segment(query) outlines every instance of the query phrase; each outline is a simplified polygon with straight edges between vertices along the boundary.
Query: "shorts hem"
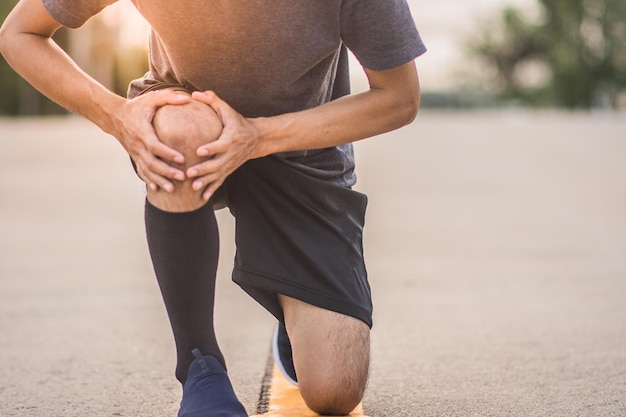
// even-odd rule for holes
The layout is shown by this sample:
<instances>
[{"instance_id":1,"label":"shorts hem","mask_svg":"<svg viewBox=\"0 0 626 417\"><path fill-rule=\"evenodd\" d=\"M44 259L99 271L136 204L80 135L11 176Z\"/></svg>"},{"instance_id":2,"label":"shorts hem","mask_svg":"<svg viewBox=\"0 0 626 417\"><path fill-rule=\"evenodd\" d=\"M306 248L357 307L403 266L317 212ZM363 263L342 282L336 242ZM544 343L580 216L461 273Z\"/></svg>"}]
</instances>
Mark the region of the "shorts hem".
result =
<instances>
[{"instance_id":1,"label":"shorts hem","mask_svg":"<svg viewBox=\"0 0 626 417\"><path fill-rule=\"evenodd\" d=\"M284 321L282 309L278 300L277 294L282 294L321 308L353 317L362 321L372 329L373 323L371 310L346 299L341 299L304 286L298 285L292 281L264 273L236 266L233 268L232 278L234 282L279 320Z\"/></svg>"}]
</instances>

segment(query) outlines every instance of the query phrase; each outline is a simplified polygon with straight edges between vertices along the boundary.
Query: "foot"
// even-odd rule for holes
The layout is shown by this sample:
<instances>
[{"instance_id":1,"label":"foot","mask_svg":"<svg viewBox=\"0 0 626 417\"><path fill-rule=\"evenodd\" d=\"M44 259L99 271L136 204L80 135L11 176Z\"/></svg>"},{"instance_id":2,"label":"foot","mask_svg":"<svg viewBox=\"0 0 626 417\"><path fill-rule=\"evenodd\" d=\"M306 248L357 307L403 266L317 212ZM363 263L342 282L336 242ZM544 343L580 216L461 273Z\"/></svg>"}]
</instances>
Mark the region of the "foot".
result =
<instances>
[{"instance_id":1,"label":"foot","mask_svg":"<svg viewBox=\"0 0 626 417\"><path fill-rule=\"evenodd\" d=\"M190 365L188 377L183 387L183 395L178 417L248 417L245 409L236 396L225 369L217 359L210 355L202 355L197 348L192 352L196 359Z\"/></svg>"},{"instance_id":2,"label":"foot","mask_svg":"<svg viewBox=\"0 0 626 417\"><path fill-rule=\"evenodd\" d=\"M288 381L294 385L298 386L297 378L293 361L291 344L286 331L285 325L280 321L274 334L272 348L274 360L279 369Z\"/></svg>"}]
</instances>

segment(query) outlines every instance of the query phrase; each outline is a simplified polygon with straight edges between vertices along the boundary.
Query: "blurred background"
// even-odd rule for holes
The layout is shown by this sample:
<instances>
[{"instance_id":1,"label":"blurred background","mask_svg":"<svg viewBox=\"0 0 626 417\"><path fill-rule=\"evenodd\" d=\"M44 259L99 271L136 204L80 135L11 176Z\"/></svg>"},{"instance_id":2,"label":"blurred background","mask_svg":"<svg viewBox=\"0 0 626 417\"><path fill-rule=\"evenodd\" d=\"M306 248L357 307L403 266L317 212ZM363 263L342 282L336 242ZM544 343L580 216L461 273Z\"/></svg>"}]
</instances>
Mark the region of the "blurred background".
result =
<instances>
[{"instance_id":1,"label":"blurred background","mask_svg":"<svg viewBox=\"0 0 626 417\"><path fill-rule=\"evenodd\" d=\"M417 60L423 91L423 110L411 126L357 144L358 190L370 195L364 245L375 302L371 378L363 408L370 417L487 416L626 416L626 134L626 2L622 0L409 0L413 15L429 51ZM85 119L64 116L64 111L40 96L0 59L0 379L0 413L3 417L174 416L181 392L173 376L174 344L146 247L143 220L144 188L118 143ZM219 211L221 248L215 325L234 386L250 414L255 413L275 321L229 281L234 255L234 221L226 210ZM122 0L78 30L59 30L56 40L93 76L120 94L147 70L147 27L128 0ZM352 65L354 90L367 88L360 67ZM17 1L0 0L0 21Z\"/></svg>"},{"instance_id":2,"label":"blurred background","mask_svg":"<svg viewBox=\"0 0 626 417\"><path fill-rule=\"evenodd\" d=\"M556 107L572 109L616 109L626 107L626 3L622 0L479 0L470 2L459 0L441 0L436 2L409 0L418 27L429 49L428 53L418 61L424 91L423 102L424 107L453 108L511 106ZM121 0L78 30L60 30L55 38L83 68L103 84L124 95L129 81L142 75L147 71L147 27L130 2ZM10 69L4 60L0 60L0 114L14 116L58 113L63 111L42 97ZM355 88L363 87L365 81L358 65L352 65ZM3 0L0 4L0 19L4 19L17 0Z\"/></svg>"}]
</instances>

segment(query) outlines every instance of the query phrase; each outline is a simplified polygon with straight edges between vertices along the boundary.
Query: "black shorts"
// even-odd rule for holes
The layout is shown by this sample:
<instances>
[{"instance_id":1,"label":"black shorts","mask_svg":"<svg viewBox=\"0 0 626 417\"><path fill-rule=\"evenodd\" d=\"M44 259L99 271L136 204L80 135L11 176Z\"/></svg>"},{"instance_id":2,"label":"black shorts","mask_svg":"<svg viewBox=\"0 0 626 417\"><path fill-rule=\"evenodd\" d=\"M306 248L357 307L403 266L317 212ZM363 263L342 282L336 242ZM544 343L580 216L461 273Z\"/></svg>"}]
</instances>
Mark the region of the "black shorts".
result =
<instances>
[{"instance_id":1,"label":"black shorts","mask_svg":"<svg viewBox=\"0 0 626 417\"><path fill-rule=\"evenodd\" d=\"M274 156L248 161L232 174L216 194L214 203L225 202L236 219L236 251L233 280L280 321L284 317L276 294L283 294L322 308L354 317L372 326L372 301L363 255L362 236L367 199L365 195L343 186L308 175Z\"/></svg>"}]
</instances>

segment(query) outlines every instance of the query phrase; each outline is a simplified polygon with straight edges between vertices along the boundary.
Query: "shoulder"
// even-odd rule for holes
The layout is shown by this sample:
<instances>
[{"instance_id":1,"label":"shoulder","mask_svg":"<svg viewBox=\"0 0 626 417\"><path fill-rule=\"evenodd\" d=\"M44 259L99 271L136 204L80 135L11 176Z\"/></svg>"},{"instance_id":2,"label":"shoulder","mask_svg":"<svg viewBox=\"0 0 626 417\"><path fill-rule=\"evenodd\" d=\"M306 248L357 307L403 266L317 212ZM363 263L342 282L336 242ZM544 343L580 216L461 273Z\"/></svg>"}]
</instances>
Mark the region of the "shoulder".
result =
<instances>
[{"instance_id":1,"label":"shoulder","mask_svg":"<svg viewBox=\"0 0 626 417\"><path fill-rule=\"evenodd\" d=\"M397 67L410 61L427 51L416 27L412 13L406 0L344 0L342 4L341 17L341 39L354 54L362 65L368 69L380 71Z\"/></svg>"}]
</instances>

